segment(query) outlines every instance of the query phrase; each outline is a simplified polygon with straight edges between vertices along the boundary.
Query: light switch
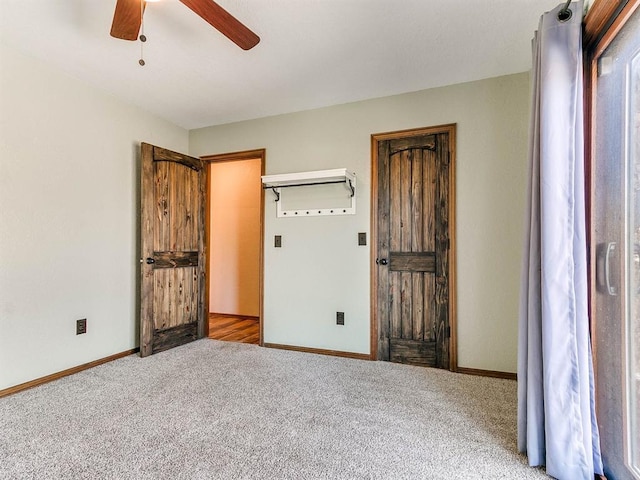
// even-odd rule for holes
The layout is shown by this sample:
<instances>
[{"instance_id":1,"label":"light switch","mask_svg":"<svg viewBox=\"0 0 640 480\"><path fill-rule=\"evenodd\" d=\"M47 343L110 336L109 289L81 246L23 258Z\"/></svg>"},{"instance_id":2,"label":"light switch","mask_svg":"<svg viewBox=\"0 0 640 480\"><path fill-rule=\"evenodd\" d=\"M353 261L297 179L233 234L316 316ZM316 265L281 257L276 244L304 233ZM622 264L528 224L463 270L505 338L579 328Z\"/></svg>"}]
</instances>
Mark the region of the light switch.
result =
<instances>
[{"instance_id":1,"label":"light switch","mask_svg":"<svg viewBox=\"0 0 640 480\"><path fill-rule=\"evenodd\" d=\"M282 236L280 235L275 235L274 240L274 247L278 248L282 247Z\"/></svg>"}]
</instances>

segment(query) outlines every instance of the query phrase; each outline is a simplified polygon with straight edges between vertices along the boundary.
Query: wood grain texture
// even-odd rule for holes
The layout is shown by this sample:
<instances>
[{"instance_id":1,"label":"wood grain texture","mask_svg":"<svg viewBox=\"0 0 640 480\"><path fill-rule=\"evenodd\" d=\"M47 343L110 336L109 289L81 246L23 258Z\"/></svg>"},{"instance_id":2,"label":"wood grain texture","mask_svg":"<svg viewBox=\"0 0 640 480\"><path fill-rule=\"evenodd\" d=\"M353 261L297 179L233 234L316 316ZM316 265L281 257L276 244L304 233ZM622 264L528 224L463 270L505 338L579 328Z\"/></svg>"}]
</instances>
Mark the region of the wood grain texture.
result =
<instances>
[{"instance_id":1,"label":"wood grain texture","mask_svg":"<svg viewBox=\"0 0 640 480\"><path fill-rule=\"evenodd\" d=\"M264 162L266 158L266 149L253 149L255 150L250 150L217 154L201 156L201 160L208 163L217 162L223 162L243 160L262 159L262 170L261 174L264 175Z\"/></svg>"},{"instance_id":2,"label":"wood grain texture","mask_svg":"<svg viewBox=\"0 0 640 480\"><path fill-rule=\"evenodd\" d=\"M438 366L438 362L436 358L436 350L434 341L427 341L399 338L392 338L390 341L390 361L395 362L421 366L434 367Z\"/></svg>"},{"instance_id":3,"label":"wood grain texture","mask_svg":"<svg viewBox=\"0 0 640 480\"><path fill-rule=\"evenodd\" d=\"M398 337L408 339L412 338L413 324L412 325L413 315L413 306L412 299L413 301L412 288L412 273L402 272L400 274L401 279L400 292L401 313L400 324L400 336Z\"/></svg>"},{"instance_id":4,"label":"wood grain texture","mask_svg":"<svg viewBox=\"0 0 640 480\"><path fill-rule=\"evenodd\" d=\"M405 349L414 348L419 352L425 348L434 348L433 354L417 353L412 363L427 364L437 357L434 367L453 368L450 343L454 333L450 321L452 313L450 291L453 285L450 269L451 244L454 230L451 220L455 203L451 197L455 192L451 185L454 177L450 174L454 157L455 125L446 125L417 131L415 135L410 131L372 135L372 163L375 159L376 184L372 190L372 207L377 213L374 244L377 250L371 257L388 259L389 266L373 266L376 289L372 291L372 310L376 323L371 330L377 332L377 354L379 359L410 359ZM393 355L392 348L399 348L403 351ZM392 345L385 353L385 344ZM400 136L415 137L405 139ZM394 340L407 340L399 343Z\"/></svg>"},{"instance_id":5,"label":"wood grain texture","mask_svg":"<svg viewBox=\"0 0 640 480\"><path fill-rule=\"evenodd\" d=\"M117 0L110 32L110 35L115 38L131 41L137 41L139 32L142 21L143 11L145 7L143 0Z\"/></svg>"},{"instance_id":6,"label":"wood grain texture","mask_svg":"<svg viewBox=\"0 0 640 480\"><path fill-rule=\"evenodd\" d=\"M392 155L396 153L412 149L422 149L435 150L436 146L436 139L435 135L430 134L428 135L413 135L397 138L389 139L389 153Z\"/></svg>"},{"instance_id":7,"label":"wood grain texture","mask_svg":"<svg viewBox=\"0 0 640 480\"><path fill-rule=\"evenodd\" d=\"M156 210L156 205L154 192L157 178L154 174L153 155L153 146L142 142L141 149L141 184L140 189L141 201L141 259L153 257L153 252L158 249L154 237ZM143 262L141 269L140 287L141 291L140 316L140 352L143 357L151 354L152 350L153 332L153 318L154 302L154 269Z\"/></svg>"},{"instance_id":8,"label":"wood grain texture","mask_svg":"<svg viewBox=\"0 0 640 480\"><path fill-rule=\"evenodd\" d=\"M399 216L400 228L396 231L392 231L392 236L398 236L400 246L398 251L405 252L412 252L412 207L413 203L412 192L412 157L413 151L404 150L400 154L400 160L399 164L400 172L400 187L399 191L391 191L392 198L397 197L397 201L399 206Z\"/></svg>"},{"instance_id":9,"label":"wood grain texture","mask_svg":"<svg viewBox=\"0 0 640 480\"><path fill-rule=\"evenodd\" d=\"M154 247L153 250L158 251L170 250L168 243L168 235L164 231L168 229L168 224L170 219L168 206L169 188L168 180L169 176L169 163L155 164L153 160L153 147L151 147L151 164L150 171L154 174L153 194L151 197L155 204L154 226L151 232ZM167 243L159 243L166 240Z\"/></svg>"},{"instance_id":10,"label":"wood grain texture","mask_svg":"<svg viewBox=\"0 0 640 480\"><path fill-rule=\"evenodd\" d=\"M436 168L436 154L435 150L423 150L423 206L423 251L434 253L433 258L434 262L432 271L435 275L435 247L436 218L435 214L436 206L435 186L437 173ZM423 303L424 313L423 340L435 339L435 276L433 275L424 275L424 305Z\"/></svg>"},{"instance_id":11,"label":"wood grain texture","mask_svg":"<svg viewBox=\"0 0 640 480\"><path fill-rule=\"evenodd\" d=\"M400 152L391 156L390 152L390 169L389 192L390 211L389 212L390 224L388 244L389 244L389 254L394 251L401 251L402 213L401 197L400 193L402 180L401 167L402 156ZM389 279L389 286L388 297L383 297L385 302L388 302L390 311L389 320L389 338L396 338L401 336L402 328L402 313L401 309L402 305L402 278L400 272L393 272L389 271L388 275Z\"/></svg>"},{"instance_id":12,"label":"wood grain texture","mask_svg":"<svg viewBox=\"0 0 640 480\"><path fill-rule=\"evenodd\" d=\"M423 243L422 247L424 251L430 252L435 250L435 188L433 187L436 181L436 156L435 151L423 151L423 179L422 183L423 193Z\"/></svg>"},{"instance_id":13,"label":"wood grain texture","mask_svg":"<svg viewBox=\"0 0 640 480\"><path fill-rule=\"evenodd\" d=\"M195 171L201 172L203 168L202 160L198 158L192 157L160 147L154 146L154 162L163 162L177 163L188 167Z\"/></svg>"},{"instance_id":14,"label":"wood grain texture","mask_svg":"<svg viewBox=\"0 0 640 480\"><path fill-rule=\"evenodd\" d=\"M435 252L391 252L389 255L389 271L423 272L434 273L436 264L435 259Z\"/></svg>"},{"instance_id":15,"label":"wood grain texture","mask_svg":"<svg viewBox=\"0 0 640 480\"><path fill-rule=\"evenodd\" d=\"M154 330L169 328L168 319L170 313L168 311L169 294L166 290L170 290L170 286L166 284L169 277L167 270L153 271L152 268L154 284L151 297L153 302L151 310L152 314L151 319L151 329L152 335ZM153 336L151 336L149 342L150 354L152 351L152 346ZM144 351L146 354L147 350L145 345ZM145 320L145 324L150 323Z\"/></svg>"},{"instance_id":16,"label":"wood grain texture","mask_svg":"<svg viewBox=\"0 0 640 480\"><path fill-rule=\"evenodd\" d=\"M384 259L388 258L390 249L389 244L390 218L390 200L389 196L390 186L390 163L388 142L380 142L375 149L377 154L374 168L377 173L377 181L375 185L376 194L374 200L377 213L376 234L377 253L372 251L372 255ZM372 302L372 318L384 319L384 321L376 321L372 328L376 335L371 342L377 350L377 359L389 361L389 348L390 324L388 320L390 313L390 302ZM386 298L390 289L389 269L382 268L372 262L373 281L378 287L371 293L375 294L374 298ZM374 348L372 348L372 355L373 357Z\"/></svg>"},{"instance_id":17,"label":"wood grain texture","mask_svg":"<svg viewBox=\"0 0 640 480\"><path fill-rule=\"evenodd\" d=\"M449 284L448 280L449 270L448 260L449 252L449 159L448 134L438 134L438 138L436 150L436 172L436 220L435 225L436 247L435 309L436 329L436 349L437 367L449 369L449 343L450 339L449 318Z\"/></svg>"},{"instance_id":18,"label":"wood grain texture","mask_svg":"<svg viewBox=\"0 0 640 480\"><path fill-rule=\"evenodd\" d=\"M434 289L424 290L425 277L432 277L436 270L436 251L424 252L424 238L435 238L437 233L435 229L436 193L438 186L430 176L438 169L433 150L436 146L436 135L431 135L414 138L389 141L389 152L393 151L391 145L396 144L396 152L391 154L391 170L390 195L392 207L390 213L391 219L389 265L393 311L391 316L390 339L435 340L434 335L429 335L434 329L429 327L435 323L434 319L425 319L425 305L431 304L434 293ZM390 355L396 359L407 358L406 350L409 344L419 348L417 343L403 344L401 355ZM432 231L424 228L424 223L434 226ZM397 342L391 342L391 348L400 348ZM429 206L422 200L425 198L433 203ZM435 245L435 240L426 241ZM434 309L429 309L429 313L434 313Z\"/></svg>"},{"instance_id":19,"label":"wood grain texture","mask_svg":"<svg viewBox=\"0 0 640 480\"><path fill-rule=\"evenodd\" d=\"M411 201L411 238L410 242L411 246L410 252L424 252L423 235L425 234L424 223L426 217L425 206L423 199L425 192L423 185L424 181L423 172L424 162L423 153L423 149L417 149L410 152L411 168L411 191L410 195Z\"/></svg>"},{"instance_id":20,"label":"wood grain texture","mask_svg":"<svg viewBox=\"0 0 640 480\"><path fill-rule=\"evenodd\" d=\"M178 325L165 330L158 330L154 331L153 346L153 353L157 353L188 343L197 339L198 337L197 333L198 329L197 322Z\"/></svg>"},{"instance_id":21,"label":"wood grain texture","mask_svg":"<svg viewBox=\"0 0 640 480\"><path fill-rule=\"evenodd\" d=\"M457 283L456 274L457 276L456 234L456 126L454 125L449 125L444 128L442 132L447 134L448 156L449 169L448 170L449 190L448 213L449 220L448 229L448 233L449 237L448 246L449 253L448 258L448 322L450 334L449 343L449 370L456 371L457 367Z\"/></svg>"},{"instance_id":22,"label":"wood grain texture","mask_svg":"<svg viewBox=\"0 0 640 480\"><path fill-rule=\"evenodd\" d=\"M141 205L141 259L150 258L155 262L143 262L141 272L141 356L145 356L203 336L207 322L204 316L204 286L206 254L204 247L205 168L202 162L198 159L147 144L142 144ZM197 328L194 334L193 325Z\"/></svg>"},{"instance_id":23,"label":"wood grain texture","mask_svg":"<svg viewBox=\"0 0 640 480\"><path fill-rule=\"evenodd\" d=\"M195 304L194 292L198 292L197 267L161 269L154 271L155 286L154 297L154 330L162 330L184 324L197 322L197 304Z\"/></svg>"},{"instance_id":24,"label":"wood grain texture","mask_svg":"<svg viewBox=\"0 0 640 480\"><path fill-rule=\"evenodd\" d=\"M413 199L411 195L412 191L412 161L414 150L401 150L399 154L400 156L400 191L391 193L393 199L395 195L399 198L400 210L400 227L399 231L391 232L392 236L397 235L400 240L400 252L411 252L412 246L412 211ZM413 317L412 273L407 271L400 271L400 338L411 338L413 327L412 323ZM389 143L393 145L394 141ZM394 254L393 250L390 255Z\"/></svg>"},{"instance_id":25,"label":"wood grain texture","mask_svg":"<svg viewBox=\"0 0 640 480\"><path fill-rule=\"evenodd\" d=\"M408 333L407 338L422 340L424 339L424 331L426 321L424 305L429 301L429 297L425 298L424 281L425 274L421 273L412 273L412 320L411 318L412 331Z\"/></svg>"},{"instance_id":26,"label":"wood grain texture","mask_svg":"<svg viewBox=\"0 0 640 480\"><path fill-rule=\"evenodd\" d=\"M620 13L627 5L635 3L637 7L637 1L621 0L595 0L592 5L584 20L583 37L583 48L589 50L593 48L595 44L602 40L606 32L613 23Z\"/></svg>"},{"instance_id":27,"label":"wood grain texture","mask_svg":"<svg viewBox=\"0 0 640 480\"><path fill-rule=\"evenodd\" d=\"M199 258L198 251L170 251L168 252L154 252L153 256L155 263L151 266L155 269L164 268L188 267L191 266L195 267L198 266Z\"/></svg>"},{"instance_id":28,"label":"wood grain texture","mask_svg":"<svg viewBox=\"0 0 640 480\"><path fill-rule=\"evenodd\" d=\"M411 288L412 294L412 317L411 321L412 331L408 334L408 338L423 340L424 336L424 308L425 300L424 279L424 272L429 272L433 269L424 263L416 262L417 258L412 259L412 255L424 260L429 257L428 252L425 256L423 237L425 231L424 224L426 216L425 212L424 197L425 190L423 186L424 179L423 175L424 165L424 149L416 149L411 152L411 226L412 230L411 241L411 253L403 254L403 258L408 259L407 269L411 271L412 284ZM393 269L394 257L397 258L397 254L390 257L389 269Z\"/></svg>"},{"instance_id":29,"label":"wood grain texture","mask_svg":"<svg viewBox=\"0 0 640 480\"><path fill-rule=\"evenodd\" d=\"M217 314L209 313L209 338L224 341L230 341L242 343L258 344L260 337L260 323L258 317L235 315Z\"/></svg>"},{"instance_id":30,"label":"wood grain texture","mask_svg":"<svg viewBox=\"0 0 640 480\"><path fill-rule=\"evenodd\" d=\"M259 43L260 37L253 32L218 4L211 0L179 0L185 5L237 45L244 50L249 50Z\"/></svg>"}]
</instances>

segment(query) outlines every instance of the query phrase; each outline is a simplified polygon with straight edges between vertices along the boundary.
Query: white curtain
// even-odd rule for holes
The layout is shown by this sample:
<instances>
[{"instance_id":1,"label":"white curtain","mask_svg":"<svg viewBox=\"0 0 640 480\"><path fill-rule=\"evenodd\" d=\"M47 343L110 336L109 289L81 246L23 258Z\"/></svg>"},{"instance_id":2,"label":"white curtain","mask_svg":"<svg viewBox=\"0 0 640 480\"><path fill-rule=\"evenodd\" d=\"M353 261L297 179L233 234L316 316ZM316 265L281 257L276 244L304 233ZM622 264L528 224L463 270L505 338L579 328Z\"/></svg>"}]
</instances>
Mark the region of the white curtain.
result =
<instances>
[{"instance_id":1,"label":"white curtain","mask_svg":"<svg viewBox=\"0 0 640 480\"><path fill-rule=\"evenodd\" d=\"M593 371L590 347L587 288L587 251L586 247L583 133L583 107L581 26L583 6L581 1L570 4L572 17L563 23L557 16L564 4L543 15L533 41L533 87L529 161L529 181L519 326L518 383L518 449L527 455L531 466L546 465L547 474L562 480L594 479L594 474L603 474L594 404Z\"/></svg>"}]
</instances>

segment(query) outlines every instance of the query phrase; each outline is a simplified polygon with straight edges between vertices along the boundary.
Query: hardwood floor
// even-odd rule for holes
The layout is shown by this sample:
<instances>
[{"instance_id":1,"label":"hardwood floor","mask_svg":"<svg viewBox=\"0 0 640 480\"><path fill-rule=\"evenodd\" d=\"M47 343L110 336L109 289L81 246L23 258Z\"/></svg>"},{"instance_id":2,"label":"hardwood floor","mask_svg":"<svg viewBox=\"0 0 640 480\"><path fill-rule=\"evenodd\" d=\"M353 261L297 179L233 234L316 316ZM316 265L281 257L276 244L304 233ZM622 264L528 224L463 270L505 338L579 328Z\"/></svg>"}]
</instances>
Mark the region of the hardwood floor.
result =
<instances>
[{"instance_id":1,"label":"hardwood floor","mask_svg":"<svg viewBox=\"0 0 640 480\"><path fill-rule=\"evenodd\" d=\"M256 317L249 317L234 315L216 314L212 312L209 316L209 338L220 340L255 344L259 344L259 319Z\"/></svg>"}]
</instances>

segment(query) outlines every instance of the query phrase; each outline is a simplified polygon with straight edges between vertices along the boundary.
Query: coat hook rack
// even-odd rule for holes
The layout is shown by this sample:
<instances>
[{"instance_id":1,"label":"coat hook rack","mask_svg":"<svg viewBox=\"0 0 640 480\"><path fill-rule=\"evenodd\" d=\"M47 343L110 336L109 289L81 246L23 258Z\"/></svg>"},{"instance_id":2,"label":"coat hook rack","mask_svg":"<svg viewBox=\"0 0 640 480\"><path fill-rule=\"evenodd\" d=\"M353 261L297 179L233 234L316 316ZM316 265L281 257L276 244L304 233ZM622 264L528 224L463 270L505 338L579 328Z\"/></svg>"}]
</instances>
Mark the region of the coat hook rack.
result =
<instances>
[{"instance_id":1,"label":"coat hook rack","mask_svg":"<svg viewBox=\"0 0 640 480\"><path fill-rule=\"evenodd\" d=\"M277 217L308 216L335 215L355 214L355 206L356 178L355 173L349 171L345 168L337 169L281 174L262 176L263 189L271 189L275 195ZM344 183L349 191L350 206L342 208L313 208L301 210L283 210L281 203L281 189L292 187L304 187L317 185L338 184Z\"/></svg>"}]
</instances>

